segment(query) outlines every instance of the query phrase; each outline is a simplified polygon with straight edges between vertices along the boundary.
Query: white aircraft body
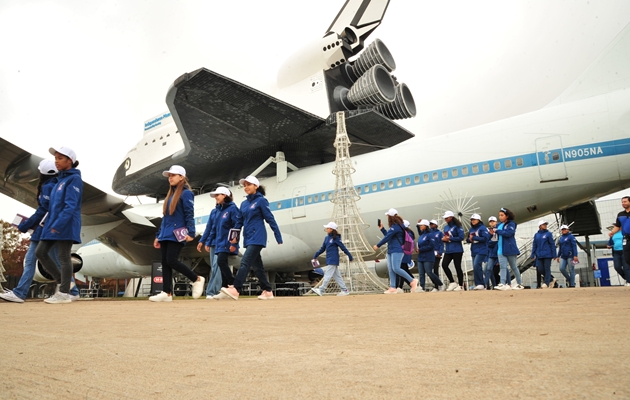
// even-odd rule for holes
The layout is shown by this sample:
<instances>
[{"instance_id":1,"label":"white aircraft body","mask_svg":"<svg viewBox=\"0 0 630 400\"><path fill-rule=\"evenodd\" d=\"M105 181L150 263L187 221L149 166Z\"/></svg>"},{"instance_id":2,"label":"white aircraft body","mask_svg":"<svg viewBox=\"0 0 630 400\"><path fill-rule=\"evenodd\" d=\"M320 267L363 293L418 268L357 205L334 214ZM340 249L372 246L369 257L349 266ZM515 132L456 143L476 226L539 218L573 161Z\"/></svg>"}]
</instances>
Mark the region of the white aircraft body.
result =
<instances>
[{"instance_id":1,"label":"white aircraft body","mask_svg":"<svg viewBox=\"0 0 630 400\"><path fill-rule=\"evenodd\" d=\"M541 110L450 134L420 140L391 121L400 110L403 119L415 115L412 95L403 84L390 85L389 68L394 61L381 44L366 49L382 56L376 65L362 67L363 75L374 73L371 88L386 104L374 104L366 109L351 103L347 110L352 157L356 170L352 178L360 199L357 205L365 221L371 224L365 235L376 244L381 234L375 224L389 208L396 208L402 217L413 222L421 218L438 218L448 208L467 220L474 211L486 220L503 206L515 211L518 221L525 221L630 187L630 27L626 27L582 76L555 101ZM324 235L323 225L331 219L334 184L332 146L336 126L320 119L321 109L310 114L207 70L198 70L177 79L166 96L170 111L148 121L141 141L126 156L114 179L114 190L127 195L147 194L162 199L168 186L161 173L173 164L185 165L194 187L203 193L221 184L229 187L239 205L244 190L230 183L253 172L263 162L276 161L276 167L259 168L258 175L283 236L283 245L277 245L272 234L262 256L267 270L293 272L311 270L309 261L320 246ZM151 262L160 260L160 254L151 245L163 211L160 203L132 207L99 192L84 198L83 243L90 243L79 250L83 276L125 278L149 275ZM358 66L347 63L348 53L335 52L341 62L330 63L330 54L314 71L302 63L304 51L300 57L292 57L283 65L278 87L287 89L287 98L304 89L326 95L329 114L345 109L349 102L359 102L341 82L348 73L357 79ZM389 1L349 0L323 39L346 39L345 50L355 53L362 49L363 40L379 23ZM11 156L16 160L5 166L3 193L29 204L24 190L38 159L13 146ZM382 11L369 13L373 24L341 24L343 13L365 3L378 5ZM195 196L196 232L202 233L215 202L207 193ZM181 255L188 258L204 257L190 243ZM382 108L395 103L395 110ZM242 99L242 110L235 106ZM103 244L91 244L95 238Z\"/></svg>"}]
</instances>

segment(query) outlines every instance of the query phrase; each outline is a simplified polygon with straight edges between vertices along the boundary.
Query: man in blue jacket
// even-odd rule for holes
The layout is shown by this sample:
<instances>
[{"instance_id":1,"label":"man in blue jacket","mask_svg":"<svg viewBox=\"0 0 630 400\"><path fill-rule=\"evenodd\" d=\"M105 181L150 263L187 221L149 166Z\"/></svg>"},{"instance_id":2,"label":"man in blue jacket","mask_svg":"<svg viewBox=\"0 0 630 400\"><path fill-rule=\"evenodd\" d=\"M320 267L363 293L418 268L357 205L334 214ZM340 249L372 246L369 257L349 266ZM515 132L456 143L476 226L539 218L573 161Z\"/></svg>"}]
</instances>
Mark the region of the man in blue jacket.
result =
<instances>
[{"instance_id":1,"label":"man in blue jacket","mask_svg":"<svg viewBox=\"0 0 630 400\"><path fill-rule=\"evenodd\" d=\"M624 261L628 264L630 264L630 196L624 196L621 200L622 206L625 210L618 214L613 228L609 235L611 238L619 231L621 231L623 236L623 251ZM626 286L630 286L627 282Z\"/></svg>"}]
</instances>

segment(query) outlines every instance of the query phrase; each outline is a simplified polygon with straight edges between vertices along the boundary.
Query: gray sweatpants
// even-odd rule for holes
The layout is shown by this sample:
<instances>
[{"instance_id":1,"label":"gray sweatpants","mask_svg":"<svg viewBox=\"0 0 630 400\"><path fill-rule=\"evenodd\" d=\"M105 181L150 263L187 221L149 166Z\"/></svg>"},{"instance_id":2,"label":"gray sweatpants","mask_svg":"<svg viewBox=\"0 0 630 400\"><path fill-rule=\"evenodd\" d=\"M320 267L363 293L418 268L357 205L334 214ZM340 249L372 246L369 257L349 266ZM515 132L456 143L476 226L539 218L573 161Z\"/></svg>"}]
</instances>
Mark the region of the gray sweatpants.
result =
<instances>
[{"instance_id":1,"label":"gray sweatpants","mask_svg":"<svg viewBox=\"0 0 630 400\"><path fill-rule=\"evenodd\" d=\"M339 286L343 291L347 291L347 288L337 265L329 265L324 275L324 280L320 288L323 292L327 286L332 277L333 277Z\"/></svg>"}]
</instances>

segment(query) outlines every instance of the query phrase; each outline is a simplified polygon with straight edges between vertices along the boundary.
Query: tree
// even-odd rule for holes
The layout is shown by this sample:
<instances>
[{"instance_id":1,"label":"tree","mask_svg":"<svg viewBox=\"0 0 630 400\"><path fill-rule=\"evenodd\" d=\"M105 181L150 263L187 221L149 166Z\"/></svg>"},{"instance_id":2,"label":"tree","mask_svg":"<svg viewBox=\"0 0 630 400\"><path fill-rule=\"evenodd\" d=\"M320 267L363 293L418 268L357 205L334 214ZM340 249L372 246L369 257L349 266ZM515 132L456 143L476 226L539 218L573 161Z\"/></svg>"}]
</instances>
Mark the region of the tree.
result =
<instances>
[{"instance_id":1,"label":"tree","mask_svg":"<svg viewBox=\"0 0 630 400\"><path fill-rule=\"evenodd\" d=\"M6 271L6 275L17 276L22 276L24 258L30 242L30 238L22 237L22 234L13 226L10 223L0 220L0 223L2 227L2 234L0 238L1 244L0 244L2 264ZM2 275L2 267L0 267L0 275ZM2 277L0 277L0 282L2 281Z\"/></svg>"}]
</instances>

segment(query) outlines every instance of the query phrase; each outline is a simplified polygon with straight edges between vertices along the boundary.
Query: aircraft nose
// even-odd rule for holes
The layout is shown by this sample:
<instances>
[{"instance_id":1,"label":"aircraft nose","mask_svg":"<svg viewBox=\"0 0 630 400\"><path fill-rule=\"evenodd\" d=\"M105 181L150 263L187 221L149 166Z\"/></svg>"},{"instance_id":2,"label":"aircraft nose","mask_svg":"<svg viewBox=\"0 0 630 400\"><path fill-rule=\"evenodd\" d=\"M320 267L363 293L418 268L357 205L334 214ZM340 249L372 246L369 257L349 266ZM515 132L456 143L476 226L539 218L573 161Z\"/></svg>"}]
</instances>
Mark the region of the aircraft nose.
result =
<instances>
[{"instance_id":1,"label":"aircraft nose","mask_svg":"<svg viewBox=\"0 0 630 400\"><path fill-rule=\"evenodd\" d=\"M117 169L114 175L112 183L112 188L116 193L120 193L120 190L123 190L124 183L124 179L127 175L127 171L131 168L131 158L128 157L123 161Z\"/></svg>"}]
</instances>

